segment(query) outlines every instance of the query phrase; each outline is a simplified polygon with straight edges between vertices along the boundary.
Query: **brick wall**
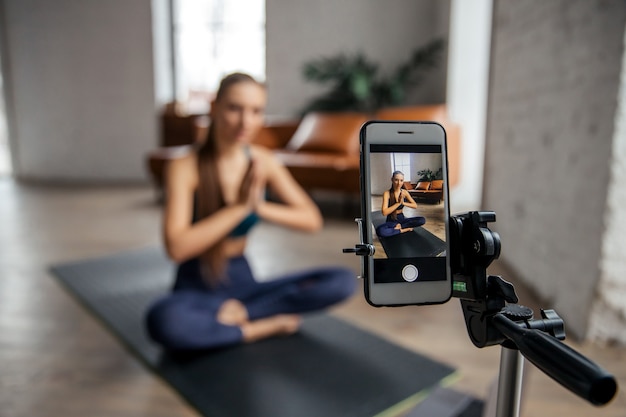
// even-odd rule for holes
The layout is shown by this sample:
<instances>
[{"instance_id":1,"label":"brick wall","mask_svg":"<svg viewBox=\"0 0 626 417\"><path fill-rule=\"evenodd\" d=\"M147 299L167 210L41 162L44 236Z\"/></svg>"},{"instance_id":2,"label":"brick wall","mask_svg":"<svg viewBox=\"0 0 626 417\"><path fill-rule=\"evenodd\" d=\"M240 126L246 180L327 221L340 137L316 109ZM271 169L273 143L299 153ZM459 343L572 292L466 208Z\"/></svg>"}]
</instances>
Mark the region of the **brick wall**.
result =
<instances>
[{"instance_id":1,"label":"brick wall","mask_svg":"<svg viewBox=\"0 0 626 417\"><path fill-rule=\"evenodd\" d=\"M613 139L613 150L610 164L611 170L611 180L608 192L607 207L605 217L605 230L600 267L600 281L596 290L597 295L593 302L589 328L589 337L595 340L606 341L616 341L626 346L626 241L624 237L626 233L626 55L624 53L622 63L621 83ZM626 33L623 41L626 46Z\"/></svg>"},{"instance_id":2,"label":"brick wall","mask_svg":"<svg viewBox=\"0 0 626 417\"><path fill-rule=\"evenodd\" d=\"M545 2L521 2L509 0L495 2L493 11L492 48L483 207L497 211L498 220L494 228L502 235L503 258L523 280L533 287L545 300L545 306L555 308L564 318L571 335L585 337L592 301L601 275L600 267L605 226L604 221L610 177L610 167L622 56L626 5L623 1L564 0Z\"/></svg>"}]
</instances>

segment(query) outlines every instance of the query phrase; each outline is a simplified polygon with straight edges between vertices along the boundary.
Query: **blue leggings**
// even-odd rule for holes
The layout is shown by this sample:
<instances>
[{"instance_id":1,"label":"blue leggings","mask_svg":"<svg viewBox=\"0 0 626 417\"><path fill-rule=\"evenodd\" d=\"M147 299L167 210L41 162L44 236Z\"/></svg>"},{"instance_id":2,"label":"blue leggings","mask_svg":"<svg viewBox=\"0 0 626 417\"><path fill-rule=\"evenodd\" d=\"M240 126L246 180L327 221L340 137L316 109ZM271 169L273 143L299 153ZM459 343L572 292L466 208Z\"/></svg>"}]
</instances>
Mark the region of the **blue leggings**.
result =
<instances>
[{"instance_id":1,"label":"blue leggings","mask_svg":"<svg viewBox=\"0 0 626 417\"><path fill-rule=\"evenodd\" d=\"M217 311L226 299L236 299L242 302L246 308L250 320L288 313L302 313L322 309L345 299L354 293L355 285L354 273L350 269L332 267L320 268L293 274L279 279L261 283L255 281L247 260L242 256L230 260L226 270L227 279L214 288L206 286L199 273L199 262L195 259L180 266L173 292L157 300L150 306L146 318L147 331L153 340L169 350L195 350L221 347L241 343L243 336L239 326L225 325L216 320Z\"/></svg>"},{"instance_id":2,"label":"blue leggings","mask_svg":"<svg viewBox=\"0 0 626 417\"><path fill-rule=\"evenodd\" d=\"M399 229L395 229L396 225L400 224L402 228L412 228L419 227L425 224L426 221L424 217L415 217L407 218L401 213L397 215L397 220L395 221L389 216L387 217L387 221L376 228L376 232L379 237L388 237L399 234L401 233Z\"/></svg>"}]
</instances>

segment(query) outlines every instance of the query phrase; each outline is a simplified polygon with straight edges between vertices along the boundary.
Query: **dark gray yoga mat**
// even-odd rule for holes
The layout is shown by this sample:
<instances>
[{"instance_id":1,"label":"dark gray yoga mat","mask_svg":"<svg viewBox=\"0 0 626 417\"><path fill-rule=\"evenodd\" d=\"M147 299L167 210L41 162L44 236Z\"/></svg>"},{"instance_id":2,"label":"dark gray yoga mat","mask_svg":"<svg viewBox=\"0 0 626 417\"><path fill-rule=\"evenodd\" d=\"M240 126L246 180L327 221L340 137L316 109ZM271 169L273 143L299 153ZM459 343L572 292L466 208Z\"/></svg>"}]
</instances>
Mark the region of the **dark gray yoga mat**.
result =
<instances>
[{"instance_id":1,"label":"dark gray yoga mat","mask_svg":"<svg viewBox=\"0 0 626 417\"><path fill-rule=\"evenodd\" d=\"M395 345L327 314L318 314L305 317L301 330L294 336L266 340L253 344L183 356L167 354L147 338L143 325L143 314L151 301L168 291L174 272L172 265L159 248L148 248L90 260L54 266L51 271L76 298L100 319L121 341L149 367L173 387L204 416L253 416L292 417L393 415L400 411L407 411L454 372L452 368Z\"/></svg>"},{"instance_id":2,"label":"dark gray yoga mat","mask_svg":"<svg viewBox=\"0 0 626 417\"><path fill-rule=\"evenodd\" d=\"M445 242L424 228L419 226L412 231L388 237L378 237L388 257L396 258L432 257L440 255L445 249ZM374 211L372 214L372 222L375 228L386 222L386 217L382 215L381 211Z\"/></svg>"}]
</instances>

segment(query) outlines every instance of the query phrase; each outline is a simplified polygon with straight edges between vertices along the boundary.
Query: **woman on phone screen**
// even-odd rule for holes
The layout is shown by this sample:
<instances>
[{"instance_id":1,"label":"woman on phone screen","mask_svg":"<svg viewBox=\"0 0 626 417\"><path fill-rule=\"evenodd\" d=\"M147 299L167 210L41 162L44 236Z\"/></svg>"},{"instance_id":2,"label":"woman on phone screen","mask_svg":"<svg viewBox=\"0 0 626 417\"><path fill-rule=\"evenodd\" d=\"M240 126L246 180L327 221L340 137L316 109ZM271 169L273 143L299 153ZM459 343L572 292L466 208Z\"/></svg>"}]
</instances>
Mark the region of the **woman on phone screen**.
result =
<instances>
[{"instance_id":1,"label":"woman on phone screen","mask_svg":"<svg viewBox=\"0 0 626 417\"><path fill-rule=\"evenodd\" d=\"M406 218L403 213L403 207L409 207L415 209L417 208L417 204L406 189L402 188L404 181L404 174L400 171L393 171L391 179L392 184L389 190L386 190L383 194L381 212L386 218L386 222L375 228L379 237L388 237L412 231L415 228L424 225L426 221L424 217L419 216Z\"/></svg>"}]
</instances>

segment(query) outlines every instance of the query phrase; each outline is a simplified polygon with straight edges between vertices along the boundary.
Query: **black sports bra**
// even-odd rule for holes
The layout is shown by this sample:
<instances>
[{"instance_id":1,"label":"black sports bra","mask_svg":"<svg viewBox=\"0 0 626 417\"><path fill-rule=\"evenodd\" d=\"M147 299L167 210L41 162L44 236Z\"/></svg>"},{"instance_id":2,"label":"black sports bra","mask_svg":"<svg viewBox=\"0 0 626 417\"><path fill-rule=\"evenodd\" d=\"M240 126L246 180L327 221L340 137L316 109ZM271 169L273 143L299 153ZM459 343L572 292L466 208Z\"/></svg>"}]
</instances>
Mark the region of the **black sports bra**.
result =
<instances>
[{"instance_id":1,"label":"black sports bra","mask_svg":"<svg viewBox=\"0 0 626 417\"><path fill-rule=\"evenodd\" d=\"M234 228L231 231L229 235L231 237L237 237L244 236L261 220L255 212L252 212L245 218ZM197 204L197 191L194 195L193 214L192 218L194 223L198 221ZM244 151L249 160L251 157L250 146L245 146Z\"/></svg>"}]
</instances>

